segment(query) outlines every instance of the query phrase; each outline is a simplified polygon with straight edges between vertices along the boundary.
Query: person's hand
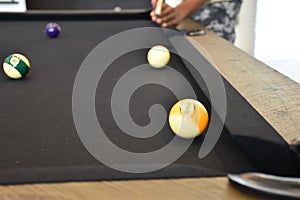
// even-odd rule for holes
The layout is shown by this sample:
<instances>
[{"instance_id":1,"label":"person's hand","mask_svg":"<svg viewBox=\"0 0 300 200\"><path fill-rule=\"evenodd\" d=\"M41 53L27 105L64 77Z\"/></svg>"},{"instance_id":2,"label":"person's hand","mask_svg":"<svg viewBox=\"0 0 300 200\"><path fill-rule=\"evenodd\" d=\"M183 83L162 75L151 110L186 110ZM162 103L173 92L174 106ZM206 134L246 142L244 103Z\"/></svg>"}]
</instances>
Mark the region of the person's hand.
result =
<instances>
[{"instance_id":1,"label":"person's hand","mask_svg":"<svg viewBox=\"0 0 300 200\"><path fill-rule=\"evenodd\" d=\"M164 3L162 7L161 14L158 16L155 15L155 9L157 0L151 0L151 3L153 7L154 8L150 14L152 21L153 21L159 24L163 27L167 27L174 26L178 25L185 17L184 16L180 10L179 7L173 8L168 5L169 4Z\"/></svg>"},{"instance_id":2,"label":"person's hand","mask_svg":"<svg viewBox=\"0 0 300 200\"><path fill-rule=\"evenodd\" d=\"M152 7L155 8L156 6L157 0L151 0Z\"/></svg>"}]
</instances>

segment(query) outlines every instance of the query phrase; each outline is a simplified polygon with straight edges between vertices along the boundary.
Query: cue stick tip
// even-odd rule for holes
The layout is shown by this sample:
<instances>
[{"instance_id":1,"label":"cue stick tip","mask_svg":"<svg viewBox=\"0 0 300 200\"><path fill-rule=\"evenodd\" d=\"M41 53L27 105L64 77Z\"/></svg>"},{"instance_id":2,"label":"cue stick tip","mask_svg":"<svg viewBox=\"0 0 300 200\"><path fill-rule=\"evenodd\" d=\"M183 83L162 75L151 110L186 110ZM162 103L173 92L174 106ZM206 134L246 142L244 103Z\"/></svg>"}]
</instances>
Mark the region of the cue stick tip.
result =
<instances>
[{"instance_id":1,"label":"cue stick tip","mask_svg":"<svg viewBox=\"0 0 300 200\"><path fill-rule=\"evenodd\" d=\"M164 0L158 0L156 6L155 10L155 14L157 17L160 16L162 9L162 5L163 7Z\"/></svg>"}]
</instances>

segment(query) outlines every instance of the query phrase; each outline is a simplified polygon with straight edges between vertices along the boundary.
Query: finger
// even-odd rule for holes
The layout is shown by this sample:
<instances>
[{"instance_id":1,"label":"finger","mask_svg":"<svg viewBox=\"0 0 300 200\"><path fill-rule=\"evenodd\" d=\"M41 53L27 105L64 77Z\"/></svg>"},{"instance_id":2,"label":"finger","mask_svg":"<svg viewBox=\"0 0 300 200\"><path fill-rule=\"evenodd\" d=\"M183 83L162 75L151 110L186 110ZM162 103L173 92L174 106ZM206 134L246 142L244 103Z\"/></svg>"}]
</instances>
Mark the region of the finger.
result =
<instances>
[{"instance_id":1,"label":"finger","mask_svg":"<svg viewBox=\"0 0 300 200\"><path fill-rule=\"evenodd\" d=\"M176 16L175 13L171 13L171 14L166 16L162 18L161 17L162 23L169 23L174 20L175 20Z\"/></svg>"},{"instance_id":2,"label":"finger","mask_svg":"<svg viewBox=\"0 0 300 200\"><path fill-rule=\"evenodd\" d=\"M157 22L158 18L154 15L152 17L151 15L151 19L153 22Z\"/></svg>"},{"instance_id":3,"label":"finger","mask_svg":"<svg viewBox=\"0 0 300 200\"><path fill-rule=\"evenodd\" d=\"M159 17L162 18L168 15L172 15L170 14L175 13L175 9L171 7L166 4L165 7L164 5L161 13Z\"/></svg>"},{"instance_id":4,"label":"finger","mask_svg":"<svg viewBox=\"0 0 300 200\"><path fill-rule=\"evenodd\" d=\"M160 16L156 19L156 21L158 24L167 23L175 17L176 17L176 14L174 9L168 6L163 10L163 11Z\"/></svg>"},{"instance_id":5,"label":"finger","mask_svg":"<svg viewBox=\"0 0 300 200\"><path fill-rule=\"evenodd\" d=\"M158 18L154 21L158 24L162 24L163 22L161 18Z\"/></svg>"},{"instance_id":6,"label":"finger","mask_svg":"<svg viewBox=\"0 0 300 200\"><path fill-rule=\"evenodd\" d=\"M155 16L155 12L152 10L150 13L151 18L153 16Z\"/></svg>"},{"instance_id":7,"label":"finger","mask_svg":"<svg viewBox=\"0 0 300 200\"><path fill-rule=\"evenodd\" d=\"M152 7L155 8L156 6L157 0L151 0Z\"/></svg>"},{"instance_id":8,"label":"finger","mask_svg":"<svg viewBox=\"0 0 300 200\"><path fill-rule=\"evenodd\" d=\"M162 27L169 27L176 26L180 23L179 22L175 17L174 19L167 22L161 24Z\"/></svg>"},{"instance_id":9,"label":"finger","mask_svg":"<svg viewBox=\"0 0 300 200\"><path fill-rule=\"evenodd\" d=\"M156 17L153 17L155 22L159 24L163 23L161 16L162 16L166 15L169 11L166 10L169 10L168 9L168 5L164 3L162 6L162 8L161 12L159 16L156 15L155 10L154 12L154 16ZM165 12L167 11L168 12L167 13Z\"/></svg>"}]
</instances>

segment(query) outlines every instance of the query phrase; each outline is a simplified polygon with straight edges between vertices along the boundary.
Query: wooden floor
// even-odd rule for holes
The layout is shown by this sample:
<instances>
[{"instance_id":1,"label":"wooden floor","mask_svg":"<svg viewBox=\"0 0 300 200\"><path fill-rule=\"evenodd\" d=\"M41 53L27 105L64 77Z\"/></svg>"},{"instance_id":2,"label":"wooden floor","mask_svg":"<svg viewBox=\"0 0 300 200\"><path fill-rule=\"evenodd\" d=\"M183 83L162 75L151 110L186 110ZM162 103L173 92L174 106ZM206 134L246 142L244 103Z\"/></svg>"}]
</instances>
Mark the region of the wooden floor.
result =
<instances>
[{"instance_id":1,"label":"wooden floor","mask_svg":"<svg viewBox=\"0 0 300 200\"><path fill-rule=\"evenodd\" d=\"M217 37L211 33L204 35L192 38L198 43L197 48L211 60L215 66L226 78L279 133L288 141L289 141L300 134L300 85L270 68L242 51L233 46L226 41ZM202 178L186 179L123 181L97 182L88 182L53 184L20 185L14 186L0 186L0 200L21 199L31 200L50 199L90 200L101 199L208 199L240 200L247 199L275 199L272 197L263 195L236 187L229 183L226 177L218 178ZM186 22L181 27L191 27L195 25L190 22Z\"/></svg>"}]
</instances>

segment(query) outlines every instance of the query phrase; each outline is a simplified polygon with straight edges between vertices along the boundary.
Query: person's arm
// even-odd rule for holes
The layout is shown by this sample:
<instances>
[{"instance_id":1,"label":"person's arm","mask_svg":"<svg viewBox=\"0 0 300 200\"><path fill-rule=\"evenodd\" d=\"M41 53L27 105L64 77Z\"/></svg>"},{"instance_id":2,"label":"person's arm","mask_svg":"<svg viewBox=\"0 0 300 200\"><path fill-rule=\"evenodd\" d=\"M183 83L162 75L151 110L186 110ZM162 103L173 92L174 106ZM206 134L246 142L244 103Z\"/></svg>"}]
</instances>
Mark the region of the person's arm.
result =
<instances>
[{"instance_id":1,"label":"person's arm","mask_svg":"<svg viewBox=\"0 0 300 200\"><path fill-rule=\"evenodd\" d=\"M207 0L184 0L183 2L174 8L171 7L165 3L163 5L161 13L159 16L156 16L153 9L150 15L151 15L152 21L162 25L164 27L174 26L178 25L181 21L188 17L193 13L200 8L206 3L209 1ZM151 0L152 6L155 8L157 0Z\"/></svg>"}]
</instances>

